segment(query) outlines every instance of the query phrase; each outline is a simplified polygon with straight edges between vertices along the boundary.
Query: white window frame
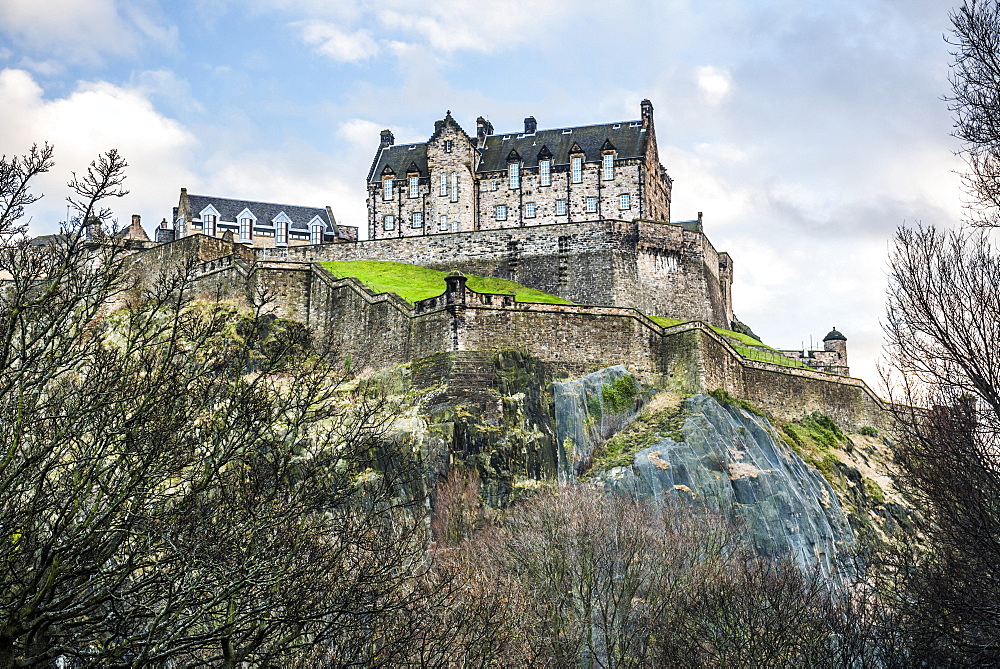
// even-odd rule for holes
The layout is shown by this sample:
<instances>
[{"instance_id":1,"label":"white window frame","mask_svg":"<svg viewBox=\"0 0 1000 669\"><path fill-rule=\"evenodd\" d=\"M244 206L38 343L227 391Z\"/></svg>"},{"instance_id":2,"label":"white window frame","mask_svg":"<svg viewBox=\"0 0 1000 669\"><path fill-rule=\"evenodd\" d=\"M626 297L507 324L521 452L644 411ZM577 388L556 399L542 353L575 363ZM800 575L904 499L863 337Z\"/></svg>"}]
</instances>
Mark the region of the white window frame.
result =
<instances>
[{"instance_id":1,"label":"white window frame","mask_svg":"<svg viewBox=\"0 0 1000 669\"><path fill-rule=\"evenodd\" d=\"M239 225L239 240L242 242L251 242L253 238L253 229L256 223L256 216L246 207L237 217L237 221Z\"/></svg>"},{"instance_id":2,"label":"white window frame","mask_svg":"<svg viewBox=\"0 0 1000 669\"><path fill-rule=\"evenodd\" d=\"M275 246L287 246L289 238L289 230L291 223L291 219L283 212L281 212L271 220L275 230Z\"/></svg>"},{"instance_id":3,"label":"white window frame","mask_svg":"<svg viewBox=\"0 0 1000 669\"><path fill-rule=\"evenodd\" d=\"M610 181L615 179L615 156L611 153L605 153L602 158L603 176L603 181Z\"/></svg>"},{"instance_id":4,"label":"white window frame","mask_svg":"<svg viewBox=\"0 0 1000 669\"><path fill-rule=\"evenodd\" d=\"M571 167L572 183L582 183L583 179L583 157L578 155L571 157Z\"/></svg>"},{"instance_id":5,"label":"white window frame","mask_svg":"<svg viewBox=\"0 0 1000 669\"><path fill-rule=\"evenodd\" d=\"M213 205L209 205L199 213L199 217L202 223L202 233L214 237L216 236L217 227L220 215ZM207 233L209 221L211 224L211 234Z\"/></svg>"},{"instance_id":6,"label":"white window frame","mask_svg":"<svg viewBox=\"0 0 1000 669\"><path fill-rule=\"evenodd\" d=\"M551 168L552 164L550 159L544 159L539 162L539 186L551 186L552 182L552 173Z\"/></svg>"},{"instance_id":7,"label":"white window frame","mask_svg":"<svg viewBox=\"0 0 1000 669\"><path fill-rule=\"evenodd\" d=\"M440 179L440 187L439 196L447 196L449 191L448 186L448 178L449 178L447 173L442 173Z\"/></svg>"},{"instance_id":8,"label":"white window frame","mask_svg":"<svg viewBox=\"0 0 1000 669\"><path fill-rule=\"evenodd\" d=\"M619 195L619 210L628 210L631 208L630 195L629 193L624 193Z\"/></svg>"},{"instance_id":9,"label":"white window frame","mask_svg":"<svg viewBox=\"0 0 1000 669\"><path fill-rule=\"evenodd\" d=\"M446 231L450 229L447 215L440 215L439 220L439 229L442 231Z\"/></svg>"},{"instance_id":10,"label":"white window frame","mask_svg":"<svg viewBox=\"0 0 1000 669\"><path fill-rule=\"evenodd\" d=\"M411 227L416 228L423 228L423 212L412 212L411 217Z\"/></svg>"},{"instance_id":11,"label":"white window frame","mask_svg":"<svg viewBox=\"0 0 1000 669\"><path fill-rule=\"evenodd\" d=\"M450 202L458 202L458 172L452 172L450 178L451 183L450 194Z\"/></svg>"},{"instance_id":12,"label":"white window frame","mask_svg":"<svg viewBox=\"0 0 1000 669\"><path fill-rule=\"evenodd\" d=\"M389 201L393 200L393 177L388 176L383 178L382 182L383 188L383 195L382 197L383 201Z\"/></svg>"},{"instance_id":13,"label":"white window frame","mask_svg":"<svg viewBox=\"0 0 1000 669\"><path fill-rule=\"evenodd\" d=\"M597 198L593 196L587 196L585 203L585 211L588 213L597 213Z\"/></svg>"},{"instance_id":14,"label":"white window frame","mask_svg":"<svg viewBox=\"0 0 1000 669\"><path fill-rule=\"evenodd\" d=\"M391 215L383 215L383 231L390 231L395 230L395 216L390 214Z\"/></svg>"},{"instance_id":15,"label":"white window frame","mask_svg":"<svg viewBox=\"0 0 1000 669\"><path fill-rule=\"evenodd\" d=\"M451 153L453 150L453 140L449 139L445 139L443 145L444 143L444 153Z\"/></svg>"},{"instance_id":16,"label":"white window frame","mask_svg":"<svg viewBox=\"0 0 1000 669\"><path fill-rule=\"evenodd\" d=\"M516 162L510 162L508 165L508 180L510 189L520 189L520 163Z\"/></svg>"},{"instance_id":17,"label":"white window frame","mask_svg":"<svg viewBox=\"0 0 1000 669\"><path fill-rule=\"evenodd\" d=\"M567 201L564 199L556 199L556 215L567 215L568 208L567 207Z\"/></svg>"},{"instance_id":18,"label":"white window frame","mask_svg":"<svg viewBox=\"0 0 1000 669\"><path fill-rule=\"evenodd\" d=\"M312 224L310 227L310 244L315 245L319 245L323 243L323 226L320 224Z\"/></svg>"},{"instance_id":19,"label":"white window frame","mask_svg":"<svg viewBox=\"0 0 1000 669\"><path fill-rule=\"evenodd\" d=\"M500 205L496 205L496 220L503 221L507 220L508 214L508 210L507 205L502 204Z\"/></svg>"},{"instance_id":20,"label":"white window frame","mask_svg":"<svg viewBox=\"0 0 1000 669\"><path fill-rule=\"evenodd\" d=\"M409 176L408 179L408 185L409 189L408 196L410 199L419 197L419 176Z\"/></svg>"},{"instance_id":21,"label":"white window frame","mask_svg":"<svg viewBox=\"0 0 1000 669\"><path fill-rule=\"evenodd\" d=\"M535 202L529 202L525 204L525 218L535 218L537 215L537 206Z\"/></svg>"}]
</instances>

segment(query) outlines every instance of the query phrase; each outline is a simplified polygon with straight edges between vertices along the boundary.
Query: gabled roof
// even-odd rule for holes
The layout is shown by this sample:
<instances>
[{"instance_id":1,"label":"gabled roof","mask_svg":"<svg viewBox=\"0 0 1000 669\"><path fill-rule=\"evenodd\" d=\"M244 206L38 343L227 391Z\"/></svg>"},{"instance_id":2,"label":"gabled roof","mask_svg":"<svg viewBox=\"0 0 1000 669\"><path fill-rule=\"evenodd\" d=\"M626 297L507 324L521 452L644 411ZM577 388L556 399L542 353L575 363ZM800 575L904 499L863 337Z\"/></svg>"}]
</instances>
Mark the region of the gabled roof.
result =
<instances>
[{"instance_id":1,"label":"gabled roof","mask_svg":"<svg viewBox=\"0 0 1000 669\"><path fill-rule=\"evenodd\" d=\"M319 216L324 225L326 233L334 233L334 226L325 208L290 205L188 194L188 199L193 217L199 217L201 211L211 205L219 212L220 222L236 223L238 215L246 208L256 217L255 227L269 227L273 225L271 221L282 212L291 220L290 230L307 231L310 222L314 217Z\"/></svg>"},{"instance_id":2,"label":"gabled roof","mask_svg":"<svg viewBox=\"0 0 1000 669\"><path fill-rule=\"evenodd\" d=\"M544 148L551 152L554 165L569 164L569 153L574 144L579 145L587 162L601 161L602 149L608 141L615 148L618 159L637 158L645 156L648 133L642 129L642 121L635 120L612 123L537 131L529 136L522 133L496 134L488 136L481 151L481 159L477 169L479 173L507 170L507 156L514 150L523 158L525 167L537 167L539 152Z\"/></svg>"},{"instance_id":3,"label":"gabled roof","mask_svg":"<svg viewBox=\"0 0 1000 669\"><path fill-rule=\"evenodd\" d=\"M423 177L428 174L427 155L427 143L392 145L380 148L372 167L368 181L372 183L378 183L387 167L393 172L396 178L402 178L413 163Z\"/></svg>"}]
</instances>

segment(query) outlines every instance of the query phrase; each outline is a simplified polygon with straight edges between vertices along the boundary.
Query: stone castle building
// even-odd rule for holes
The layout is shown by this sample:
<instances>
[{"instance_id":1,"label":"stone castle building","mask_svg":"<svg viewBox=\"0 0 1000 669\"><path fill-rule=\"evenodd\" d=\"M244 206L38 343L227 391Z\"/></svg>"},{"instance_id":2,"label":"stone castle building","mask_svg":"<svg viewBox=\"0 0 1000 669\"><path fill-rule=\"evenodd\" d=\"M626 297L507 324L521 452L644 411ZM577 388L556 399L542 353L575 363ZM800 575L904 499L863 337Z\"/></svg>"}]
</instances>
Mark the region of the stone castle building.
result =
<instances>
[{"instance_id":1,"label":"stone castle building","mask_svg":"<svg viewBox=\"0 0 1000 669\"><path fill-rule=\"evenodd\" d=\"M357 228L338 225L330 207L310 207L189 194L186 188L181 188L178 205L173 208L170 221L163 219L155 234L156 241L162 243L197 234L221 238L229 233L234 241L255 248L277 248L302 245L316 245L357 240Z\"/></svg>"},{"instance_id":2,"label":"stone castle building","mask_svg":"<svg viewBox=\"0 0 1000 669\"><path fill-rule=\"evenodd\" d=\"M368 178L368 238L378 239L546 225L604 219L628 221L647 219L664 222L670 221L671 179L659 161L651 101L643 100L638 120L539 131L535 117L525 118L523 131L495 135L492 124L480 116L475 139L469 136L448 112L443 120L436 121L433 135L424 143L395 145L392 132L384 129Z\"/></svg>"}]
</instances>

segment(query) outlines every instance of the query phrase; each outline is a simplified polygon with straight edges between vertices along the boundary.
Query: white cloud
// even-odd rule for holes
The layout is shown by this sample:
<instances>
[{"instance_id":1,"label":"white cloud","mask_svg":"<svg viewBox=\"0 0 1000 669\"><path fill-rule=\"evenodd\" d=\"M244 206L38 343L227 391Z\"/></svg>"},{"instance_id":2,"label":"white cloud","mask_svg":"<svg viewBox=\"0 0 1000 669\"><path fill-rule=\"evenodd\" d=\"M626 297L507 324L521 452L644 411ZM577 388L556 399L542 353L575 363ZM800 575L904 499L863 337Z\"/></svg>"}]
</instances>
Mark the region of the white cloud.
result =
<instances>
[{"instance_id":1,"label":"white cloud","mask_svg":"<svg viewBox=\"0 0 1000 669\"><path fill-rule=\"evenodd\" d=\"M304 41L308 44L316 47L316 51L339 62L359 62L377 55L380 51L380 47L367 30L359 30L352 32L347 32L330 22L314 20L291 24L301 30Z\"/></svg>"},{"instance_id":2,"label":"white cloud","mask_svg":"<svg viewBox=\"0 0 1000 669\"><path fill-rule=\"evenodd\" d=\"M160 114L142 93L103 82L81 83L66 97L49 100L28 72L8 69L0 71L0 124L5 130L0 136L0 153L11 155L24 153L32 143L51 142L55 147L56 166L50 173L38 178L34 191L45 193L46 197L27 211L32 218L32 229L35 235L53 231L58 221L65 220L65 184L73 170L79 173L102 152L112 148L118 149L128 163L126 186L132 193L124 198L110 203L120 221L126 221L130 213L140 213L149 232L161 218L168 215L180 185L190 178L196 142L192 134L178 123Z\"/></svg>"},{"instance_id":3,"label":"white cloud","mask_svg":"<svg viewBox=\"0 0 1000 669\"><path fill-rule=\"evenodd\" d=\"M162 44L172 44L177 38L177 28L166 25L162 17L156 18L135 3L121 4L115 0L46 0L42 8L36 0L3 0L0 4L0 32L8 35L20 45L37 54L44 54L47 60L54 58L97 62L102 54L130 54L146 39Z\"/></svg>"},{"instance_id":4,"label":"white cloud","mask_svg":"<svg viewBox=\"0 0 1000 669\"><path fill-rule=\"evenodd\" d=\"M707 102L712 105L716 105L726 98L732 87L731 77L728 72L712 66L703 66L698 68L696 74L698 86Z\"/></svg>"}]
</instances>

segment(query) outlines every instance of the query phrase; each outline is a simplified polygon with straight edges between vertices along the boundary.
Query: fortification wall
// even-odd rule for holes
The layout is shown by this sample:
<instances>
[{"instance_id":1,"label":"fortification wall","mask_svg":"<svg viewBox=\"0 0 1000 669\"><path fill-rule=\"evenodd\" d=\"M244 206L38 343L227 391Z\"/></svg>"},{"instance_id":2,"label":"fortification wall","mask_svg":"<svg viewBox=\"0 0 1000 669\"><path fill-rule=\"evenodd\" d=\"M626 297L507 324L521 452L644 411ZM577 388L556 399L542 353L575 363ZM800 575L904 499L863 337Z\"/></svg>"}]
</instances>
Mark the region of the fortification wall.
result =
<instances>
[{"instance_id":1,"label":"fortification wall","mask_svg":"<svg viewBox=\"0 0 1000 669\"><path fill-rule=\"evenodd\" d=\"M634 308L644 313L700 321L729 328L732 308L720 289L717 253L703 234L676 226L643 221L610 221L606 220L398 239L371 240L350 244L312 246L277 250L258 250L258 258L298 261L383 260L409 263L444 270L458 269L467 273L509 279L580 304L616 305Z\"/></svg>"}]
</instances>

